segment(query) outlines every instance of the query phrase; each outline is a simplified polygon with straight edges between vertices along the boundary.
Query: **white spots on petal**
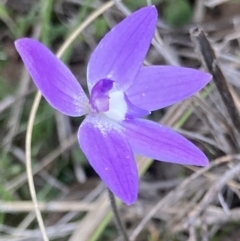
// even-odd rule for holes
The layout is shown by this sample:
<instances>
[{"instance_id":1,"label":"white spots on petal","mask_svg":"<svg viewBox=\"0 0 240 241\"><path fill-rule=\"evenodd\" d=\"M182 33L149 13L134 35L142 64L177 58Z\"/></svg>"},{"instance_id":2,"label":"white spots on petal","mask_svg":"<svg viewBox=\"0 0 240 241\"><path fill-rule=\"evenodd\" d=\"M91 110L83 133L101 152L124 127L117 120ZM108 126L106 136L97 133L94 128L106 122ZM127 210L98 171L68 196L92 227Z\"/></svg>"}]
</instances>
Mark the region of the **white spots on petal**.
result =
<instances>
[{"instance_id":1,"label":"white spots on petal","mask_svg":"<svg viewBox=\"0 0 240 241\"><path fill-rule=\"evenodd\" d=\"M112 125L108 122L106 120L106 122L102 120L99 118L100 119L94 122L94 127L100 130L103 135L104 136L112 130Z\"/></svg>"},{"instance_id":2,"label":"white spots on petal","mask_svg":"<svg viewBox=\"0 0 240 241\"><path fill-rule=\"evenodd\" d=\"M145 97L145 93L142 93L142 96Z\"/></svg>"},{"instance_id":3,"label":"white spots on petal","mask_svg":"<svg viewBox=\"0 0 240 241\"><path fill-rule=\"evenodd\" d=\"M108 79L114 79L114 71L111 71L107 76Z\"/></svg>"},{"instance_id":4,"label":"white spots on petal","mask_svg":"<svg viewBox=\"0 0 240 241\"><path fill-rule=\"evenodd\" d=\"M87 97L86 99L85 96L79 95L73 95L74 103L74 107L75 105L76 110L80 108L80 109L84 109L86 112L87 113L91 112L90 111L89 101Z\"/></svg>"},{"instance_id":5,"label":"white spots on petal","mask_svg":"<svg viewBox=\"0 0 240 241\"><path fill-rule=\"evenodd\" d=\"M98 129L101 133L102 133L103 137L107 137L108 133L113 132L111 131L118 132L122 132L122 130L121 126L117 124L113 121L108 118L107 117L97 113L92 115L90 116L92 117L88 116L88 122L92 124L94 128ZM87 121L84 122L87 124Z\"/></svg>"}]
</instances>

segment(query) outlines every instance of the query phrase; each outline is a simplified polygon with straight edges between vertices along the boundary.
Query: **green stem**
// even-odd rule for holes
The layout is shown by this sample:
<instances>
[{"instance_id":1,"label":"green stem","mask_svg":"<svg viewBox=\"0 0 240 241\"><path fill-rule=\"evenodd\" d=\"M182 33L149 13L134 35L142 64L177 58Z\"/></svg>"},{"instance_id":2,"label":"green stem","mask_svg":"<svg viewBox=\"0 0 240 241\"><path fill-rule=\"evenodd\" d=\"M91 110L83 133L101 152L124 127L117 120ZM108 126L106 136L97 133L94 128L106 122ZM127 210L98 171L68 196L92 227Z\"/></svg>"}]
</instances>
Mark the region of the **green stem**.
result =
<instances>
[{"instance_id":1,"label":"green stem","mask_svg":"<svg viewBox=\"0 0 240 241\"><path fill-rule=\"evenodd\" d=\"M125 225L124 225L119 213L119 212L114 195L108 188L108 192L111 205L113 213L114 213L116 225L119 232L122 236L124 241L129 241L128 235L126 230Z\"/></svg>"}]
</instances>

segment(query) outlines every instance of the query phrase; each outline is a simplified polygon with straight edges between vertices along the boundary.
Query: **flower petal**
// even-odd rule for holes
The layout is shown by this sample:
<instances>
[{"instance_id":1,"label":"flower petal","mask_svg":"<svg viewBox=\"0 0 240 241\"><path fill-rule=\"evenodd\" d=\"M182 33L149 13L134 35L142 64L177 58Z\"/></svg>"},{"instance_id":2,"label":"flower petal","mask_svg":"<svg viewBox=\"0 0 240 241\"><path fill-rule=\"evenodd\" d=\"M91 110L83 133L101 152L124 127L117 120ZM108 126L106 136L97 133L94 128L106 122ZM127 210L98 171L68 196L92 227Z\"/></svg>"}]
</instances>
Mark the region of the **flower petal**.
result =
<instances>
[{"instance_id":1,"label":"flower petal","mask_svg":"<svg viewBox=\"0 0 240 241\"><path fill-rule=\"evenodd\" d=\"M204 87L211 79L211 75L207 73L197 70L189 68L169 66L149 66L147 67L143 67L138 73L134 82L130 88L125 92L132 103L137 106L146 110L151 111L165 107L173 104L189 97Z\"/></svg>"},{"instance_id":2,"label":"flower petal","mask_svg":"<svg viewBox=\"0 0 240 241\"><path fill-rule=\"evenodd\" d=\"M90 93L95 83L102 79L107 78L116 82L119 90L124 91L130 86L141 66L150 45L151 40L153 36L157 21L157 12L154 6L148 6L150 7L145 7L135 12L125 19L114 28L102 39L92 55L89 62L87 72L88 84Z\"/></svg>"},{"instance_id":3,"label":"flower petal","mask_svg":"<svg viewBox=\"0 0 240 241\"><path fill-rule=\"evenodd\" d=\"M68 68L48 49L44 45L37 41L33 39L24 38L16 41L15 44L16 48L22 59L27 69L36 85L46 99L54 108L67 115L72 116L80 116L86 114L88 111L88 99L82 88Z\"/></svg>"},{"instance_id":4,"label":"flower petal","mask_svg":"<svg viewBox=\"0 0 240 241\"><path fill-rule=\"evenodd\" d=\"M122 126L126 127L125 133L128 138L128 140L132 147L135 153L150 157L157 160L174 163L189 165L205 166L208 164L208 160L201 150L185 138L169 128L160 125L154 122L146 120L140 119L133 119L135 120L126 121L122 122Z\"/></svg>"},{"instance_id":5,"label":"flower petal","mask_svg":"<svg viewBox=\"0 0 240 241\"><path fill-rule=\"evenodd\" d=\"M138 177L137 168L131 148L124 134L121 129L121 127L110 120L97 114L87 115L80 128L78 135L80 146L85 154L91 165L112 192L128 205L132 204L137 199L138 187Z\"/></svg>"},{"instance_id":6,"label":"flower petal","mask_svg":"<svg viewBox=\"0 0 240 241\"><path fill-rule=\"evenodd\" d=\"M127 97L126 93L124 96L124 100L125 99L127 106L127 111L125 115L126 120L127 119L131 119L143 117L149 115L151 112L137 107L131 103Z\"/></svg>"}]
</instances>

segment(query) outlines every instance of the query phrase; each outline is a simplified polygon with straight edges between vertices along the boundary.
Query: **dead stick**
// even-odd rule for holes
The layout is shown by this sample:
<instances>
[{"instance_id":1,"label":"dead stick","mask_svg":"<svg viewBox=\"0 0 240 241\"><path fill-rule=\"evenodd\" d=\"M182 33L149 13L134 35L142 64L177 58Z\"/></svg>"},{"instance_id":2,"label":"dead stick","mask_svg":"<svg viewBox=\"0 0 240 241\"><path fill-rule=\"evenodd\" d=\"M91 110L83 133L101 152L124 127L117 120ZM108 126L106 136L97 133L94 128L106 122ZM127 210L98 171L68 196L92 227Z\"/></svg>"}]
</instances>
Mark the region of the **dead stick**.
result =
<instances>
[{"instance_id":1,"label":"dead stick","mask_svg":"<svg viewBox=\"0 0 240 241\"><path fill-rule=\"evenodd\" d=\"M198 206L193 210L189 216L188 223L186 224L191 225L196 224L196 221L199 216L206 210L208 206L216 196L229 181L234 178L240 174L240 164L237 164L236 166L229 170L225 172L222 176L222 177L215 181L215 182L208 191Z\"/></svg>"},{"instance_id":2,"label":"dead stick","mask_svg":"<svg viewBox=\"0 0 240 241\"><path fill-rule=\"evenodd\" d=\"M195 46L195 49L200 56L201 59L203 64L207 67L208 71L212 74L214 82L226 108L228 112L232 122L237 131L240 133L240 118L239 113L229 89L227 82L220 68L214 52L213 48L202 30L196 27L197 28L193 28L190 32L191 36L191 38Z\"/></svg>"}]
</instances>

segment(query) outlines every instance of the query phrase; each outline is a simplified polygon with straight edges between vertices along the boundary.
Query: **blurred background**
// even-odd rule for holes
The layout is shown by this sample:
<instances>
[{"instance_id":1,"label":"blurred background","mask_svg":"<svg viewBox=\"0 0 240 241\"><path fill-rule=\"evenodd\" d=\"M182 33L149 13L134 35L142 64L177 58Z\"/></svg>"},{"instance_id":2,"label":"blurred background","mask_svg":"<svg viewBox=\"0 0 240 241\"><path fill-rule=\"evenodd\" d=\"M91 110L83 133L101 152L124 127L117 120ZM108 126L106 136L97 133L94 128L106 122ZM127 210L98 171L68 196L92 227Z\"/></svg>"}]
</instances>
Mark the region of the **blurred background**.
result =
<instances>
[{"instance_id":1,"label":"blurred background","mask_svg":"<svg viewBox=\"0 0 240 241\"><path fill-rule=\"evenodd\" d=\"M146 60L149 64L176 65L204 69L190 39L189 30L197 25L204 30L215 51L217 60L228 82L236 107L240 109L240 0L127 0L123 1L77 0L0 0L0 162L0 241L41 241L42 237L36 219L28 187L25 163L25 136L30 112L36 91L35 87L24 67L14 47L14 41L18 38L26 36L39 39L55 53L71 34L78 29L85 20L105 7L104 13L92 20L64 53L62 59L67 64L86 91L86 68L89 57L103 35L125 17L125 9L132 11L151 3L156 5L159 13L159 20L155 38L156 44L150 48ZM212 81L207 87L195 96L171 107L154 112L148 118L172 127L195 143L209 158L211 165L205 169L176 165L153 161L143 157L136 157L141 177L138 202L131 206L119 205L122 216L132 241L187 241L240 241L240 173L239 164L240 156L239 133L231 122L226 109ZM43 217L49 240L68 241L101 241L120 240L112 218L111 210L104 184L89 165L76 140L76 133L83 118L70 118L54 111L43 98L36 114L32 136L32 166L39 207ZM147 217L147 223L140 222Z\"/></svg>"}]
</instances>

